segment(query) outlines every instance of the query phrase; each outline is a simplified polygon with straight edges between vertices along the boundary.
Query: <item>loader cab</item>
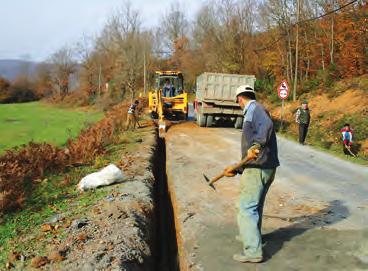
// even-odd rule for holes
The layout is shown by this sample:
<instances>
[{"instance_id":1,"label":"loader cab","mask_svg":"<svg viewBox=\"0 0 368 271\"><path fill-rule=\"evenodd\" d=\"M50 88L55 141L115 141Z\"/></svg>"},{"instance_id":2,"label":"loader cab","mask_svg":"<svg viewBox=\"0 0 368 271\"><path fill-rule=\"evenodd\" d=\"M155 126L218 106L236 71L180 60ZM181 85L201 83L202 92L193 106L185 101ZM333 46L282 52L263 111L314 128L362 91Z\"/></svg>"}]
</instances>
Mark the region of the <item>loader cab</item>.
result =
<instances>
[{"instance_id":1,"label":"loader cab","mask_svg":"<svg viewBox=\"0 0 368 271\"><path fill-rule=\"evenodd\" d=\"M176 120L182 120L187 118L188 112L188 95L184 89L184 82L182 73L178 71L167 71L155 71L155 80L154 89L149 92L149 110L153 118L161 120L167 119Z\"/></svg>"},{"instance_id":2,"label":"loader cab","mask_svg":"<svg viewBox=\"0 0 368 271\"><path fill-rule=\"evenodd\" d=\"M184 82L182 73L178 72L167 71L161 72L156 72L156 89L160 90L162 94L163 97L174 97L184 93Z\"/></svg>"}]
</instances>

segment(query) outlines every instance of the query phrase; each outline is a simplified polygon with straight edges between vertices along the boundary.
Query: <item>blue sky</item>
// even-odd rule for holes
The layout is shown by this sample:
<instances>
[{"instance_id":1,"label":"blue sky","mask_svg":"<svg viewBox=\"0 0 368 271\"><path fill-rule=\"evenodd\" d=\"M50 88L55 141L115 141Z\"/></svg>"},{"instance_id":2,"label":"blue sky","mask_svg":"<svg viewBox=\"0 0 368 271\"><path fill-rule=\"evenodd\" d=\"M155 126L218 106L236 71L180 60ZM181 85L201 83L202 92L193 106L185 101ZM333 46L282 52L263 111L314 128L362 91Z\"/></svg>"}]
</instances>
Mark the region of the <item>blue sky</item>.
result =
<instances>
[{"instance_id":1,"label":"blue sky","mask_svg":"<svg viewBox=\"0 0 368 271\"><path fill-rule=\"evenodd\" d=\"M31 60L38 61L42 60L64 45L70 45L78 41L84 34L89 35L93 35L97 34L104 24L109 15L115 10L123 5L124 0L0 0L0 59L14 59L27 57ZM170 6L172 2L178 2L174 0L136 0L131 2L133 7L140 10L144 27L148 27L156 25L162 15ZM192 16L197 12L201 4L202 0L180 0L185 7L187 13Z\"/></svg>"}]
</instances>

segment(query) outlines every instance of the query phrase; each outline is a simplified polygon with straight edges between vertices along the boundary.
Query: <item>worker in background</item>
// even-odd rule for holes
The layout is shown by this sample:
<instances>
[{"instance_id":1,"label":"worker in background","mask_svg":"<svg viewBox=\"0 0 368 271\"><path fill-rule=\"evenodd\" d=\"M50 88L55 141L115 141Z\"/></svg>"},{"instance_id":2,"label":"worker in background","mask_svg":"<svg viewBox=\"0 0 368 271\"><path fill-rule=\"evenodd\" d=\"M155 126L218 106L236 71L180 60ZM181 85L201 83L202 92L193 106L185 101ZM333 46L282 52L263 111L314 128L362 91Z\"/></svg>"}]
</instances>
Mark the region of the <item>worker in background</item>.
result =
<instances>
[{"instance_id":1,"label":"worker in background","mask_svg":"<svg viewBox=\"0 0 368 271\"><path fill-rule=\"evenodd\" d=\"M262 105L256 102L255 92L251 86L245 85L238 88L236 92L236 101L244 111L244 119L241 142L241 146L242 160L246 157L253 160L238 172L231 171L231 167L225 168L225 176L232 177L241 172L240 183L239 209L237 218L239 230L239 235L235 238L243 243L243 252L233 255L233 259L240 262L263 262L263 256L261 230L262 222L263 208L267 192L275 177L276 169L279 165L276 136L273 124L269 114Z\"/></svg>"},{"instance_id":2,"label":"worker in background","mask_svg":"<svg viewBox=\"0 0 368 271\"><path fill-rule=\"evenodd\" d=\"M138 123L138 127L139 125L137 118L137 112L139 101L137 100L135 100L135 102L131 104L128 110L127 118L126 129L127 130L132 126L133 131Z\"/></svg>"},{"instance_id":3,"label":"worker in background","mask_svg":"<svg viewBox=\"0 0 368 271\"><path fill-rule=\"evenodd\" d=\"M353 143L353 128L352 130L349 123L345 123L343 128L339 131L342 133L343 146L343 150L344 154L348 155L352 155L354 156L351 150L351 147Z\"/></svg>"},{"instance_id":4,"label":"worker in background","mask_svg":"<svg viewBox=\"0 0 368 271\"><path fill-rule=\"evenodd\" d=\"M168 78L167 80L166 78L165 83L162 90L162 95L165 97L173 97L173 93L174 89Z\"/></svg>"},{"instance_id":5,"label":"worker in background","mask_svg":"<svg viewBox=\"0 0 368 271\"><path fill-rule=\"evenodd\" d=\"M304 100L301 105L301 107L297 109L296 114L296 121L299 125L299 143L303 145L304 145L308 130L310 122L310 111L308 107L308 102L305 100Z\"/></svg>"}]
</instances>

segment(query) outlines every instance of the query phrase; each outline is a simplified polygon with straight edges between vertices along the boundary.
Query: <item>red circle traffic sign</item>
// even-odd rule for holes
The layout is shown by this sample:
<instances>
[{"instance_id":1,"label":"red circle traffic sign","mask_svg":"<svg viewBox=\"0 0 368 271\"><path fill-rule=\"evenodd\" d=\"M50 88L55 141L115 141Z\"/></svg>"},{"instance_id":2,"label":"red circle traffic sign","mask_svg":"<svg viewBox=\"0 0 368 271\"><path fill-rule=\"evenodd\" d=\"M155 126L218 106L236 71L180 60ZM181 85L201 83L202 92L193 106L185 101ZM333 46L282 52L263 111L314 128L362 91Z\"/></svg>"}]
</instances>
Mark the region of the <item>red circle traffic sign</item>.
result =
<instances>
[{"instance_id":1,"label":"red circle traffic sign","mask_svg":"<svg viewBox=\"0 0 368 271\"><path fill-rule=\"evenodd\" d=\"M283 80L279 86L278 89L278 95L280 99L284 100L288 98L289 94L289 88L288 84L286 80Z\"/></svg>"}]
</instances>

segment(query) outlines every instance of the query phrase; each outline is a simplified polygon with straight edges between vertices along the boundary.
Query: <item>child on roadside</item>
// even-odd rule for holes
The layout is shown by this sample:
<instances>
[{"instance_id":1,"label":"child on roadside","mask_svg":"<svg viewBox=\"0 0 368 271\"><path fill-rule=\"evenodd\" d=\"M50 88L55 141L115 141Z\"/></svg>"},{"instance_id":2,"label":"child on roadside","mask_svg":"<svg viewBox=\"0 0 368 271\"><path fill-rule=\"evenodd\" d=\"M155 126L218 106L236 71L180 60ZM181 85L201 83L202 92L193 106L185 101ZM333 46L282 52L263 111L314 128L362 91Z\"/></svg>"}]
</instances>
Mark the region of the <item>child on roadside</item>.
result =
<instances>
[{"instance_id":1,"label":"child on roadside","mask_svg":"<svg viewBox=\"0 0 368 271\"><path fill-rule=\"evenodd\" d=\"M343 150L344 154L348 155L355 156L352 152L351 149L351 147L353 143L353 128L352 130L349 123L345 123L343 128L339 131L342 133L343 146Z\"/></svg>"}]
</instances>

